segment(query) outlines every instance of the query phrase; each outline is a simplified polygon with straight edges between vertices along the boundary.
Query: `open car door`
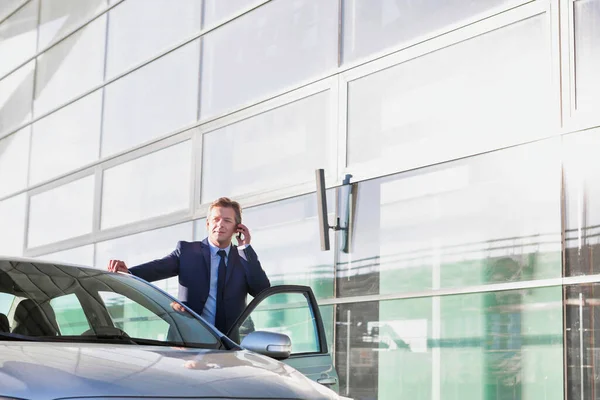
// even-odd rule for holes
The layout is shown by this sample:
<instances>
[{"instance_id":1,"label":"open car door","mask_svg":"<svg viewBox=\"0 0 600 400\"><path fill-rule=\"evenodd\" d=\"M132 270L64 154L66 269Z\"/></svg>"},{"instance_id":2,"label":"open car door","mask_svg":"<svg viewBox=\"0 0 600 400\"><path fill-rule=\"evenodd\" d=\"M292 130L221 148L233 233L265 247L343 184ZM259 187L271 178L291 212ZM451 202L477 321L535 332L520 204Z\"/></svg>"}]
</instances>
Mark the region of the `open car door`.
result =
<instances>
[{"instance_id":1,"label":"open car door","mask_svg":"<svg viewBox=\"0 0 600 400\"><path fill-rule=\"evenodd\" d=\"M252 340L259 337L263 332L272 332L285 335L291 339L291 351L288 358L279 357L282 361L296 369L309 378L334 390L339 393L338 376L329 353L323 323L317 303L311 288L306 286L289 285L273 286L261 292L248 306L229 331L228 336L242 346L260 353L270 355L265 351L260 351L260 346L244 346ZM267 342L263 344L263 348L286 347L285 343ZM289 352L289 341L287 344ZM261 337L268 337L268 334Z\"/></svg>"}]
</instances>

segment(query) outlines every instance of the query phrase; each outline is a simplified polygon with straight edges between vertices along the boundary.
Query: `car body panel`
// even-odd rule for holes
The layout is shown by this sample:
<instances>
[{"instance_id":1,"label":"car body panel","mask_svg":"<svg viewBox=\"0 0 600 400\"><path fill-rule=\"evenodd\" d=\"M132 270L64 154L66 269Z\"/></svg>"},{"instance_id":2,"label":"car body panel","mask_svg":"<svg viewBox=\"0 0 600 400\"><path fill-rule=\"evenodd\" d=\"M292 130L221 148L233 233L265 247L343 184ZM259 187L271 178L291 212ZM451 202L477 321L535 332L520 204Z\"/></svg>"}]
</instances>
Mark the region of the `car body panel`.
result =
<instances>
[{"instance_id":1,"label":"car body panel","mask_svg":"<svg viewBox=\"0 0 600 400\"><path fill-rule=\"evenodd\" d=\"M135 397L155 396L162 397L216 397L235 398L264 397L282 399L292 398L331 399L335 397L291 367L267 357L244 350L234 351L192 349L178 349L170 347L76 343L35 342L0 342L0 396L33 399L48 399L66 397L102 397L106 396Z\"/></svg>"}]
</instances>

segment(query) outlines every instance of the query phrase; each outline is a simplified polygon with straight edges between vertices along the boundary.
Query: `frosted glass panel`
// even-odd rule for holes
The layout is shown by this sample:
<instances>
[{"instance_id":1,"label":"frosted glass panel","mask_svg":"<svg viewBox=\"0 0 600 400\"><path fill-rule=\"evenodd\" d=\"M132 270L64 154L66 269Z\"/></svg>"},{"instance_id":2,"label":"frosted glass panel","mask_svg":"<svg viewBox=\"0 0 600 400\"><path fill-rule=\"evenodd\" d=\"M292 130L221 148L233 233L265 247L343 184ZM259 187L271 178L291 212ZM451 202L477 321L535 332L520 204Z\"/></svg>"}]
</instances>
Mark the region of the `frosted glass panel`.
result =
<instances>
[{"instance_id":1,"label":"frosted glass panel","mask_svg":"<svg viewBox=\"0 0 600 400\"><path fill-rule=\"evenodd\" d=\"M189 205L191 162L191 141L186 141L135 160L116 166L105 171L102 198L102 229L108 228L187 209Z\"/></svg>"},{"instance_id":2,"label":"frosted glass panel","mask_svg":"<svg viewBox=\"0 0 600 400\"><path fill-rule=\"evenodd\" d=\"M94 161L98 158L100 136L102 97L102 92L99 90L34 123L33 130L31 153L31 164L30 183L35 184L72 170Z\"/></svg>"},{"instance_id":3,"label":"frosted glass panel","mask_svg":"<svg viewBox=\"0 0 600 400\"><path fill-rule=\"evenodd\" d=\"M106 87L102 147L102 156L107 156L138 145L193 123L197 120L198 90L199 41L195 41L118 80Z\"/></svg>"},{"instance_id":4,"label":"frosted glass panel","mask_svg":"<svg viewBox=\"0 0 600 400\"><path fill-rule=\"evenodd\" d=\"M150 58L199 32L201 23L201 0L178 0L174 2L170 0L127 0L117 6L109 12L109 21L107 67L107 79Z\"/></svg>"},{"instance_id":5,"label":"frosted glass panel","mask_svg":"<svg viewBox=\"0 0 600 400\"><path fill-rule=\"evenodd\" d=\"M31 119L31 112L33 96L34 66L36 64L32 61L19 69L0 81L0 135L10 131L27 122Z\"/></svg>"},{"instance_id":6,"label":"frosted glass panel","mask_svg":"<svg viewBox=\"0 0 600 400\"><path fill-rule=\"evenodd\" d=\"M25 188L27 184L27 175L29 151L30 133L30 127L27 127L15 133L0 140L0 197L2 197Z\"/></svg>"},{"instance_id":7,"label":"frosted glass panel","mask_svg":"<svg viewBox=\"0 0 600 400\"><path fill-rule=\"evenodd\" d=\"M333 167L332 144L334 133L330 130L329 92L323 92L211 132L204 135L203 157L202 202L209 202L223 195L234 196L262 191L306 182L314 180L314 169L319 168L329 169Z\"/></svg>"},{"instance_id":8,"label":"frosted glass panel","mask_svg":"<svg viewBox=\"0 0 600 400\"><path fill-rule=\"evenodd\" d=\"M40 22L38 51L40 51L64 37L83 24L89 21L95 15L103 10L106 6L106 0L41 0Z\"/></svg>"},{"instance_id":9,"label":"frosted glass panel","mask_svg":"<svg viewBox=\"0 0 600 400\"><path fill-rule=\"evenodd\" d=\"M0 229L0 255L11 256L22 256L23 252L23 247L25 227L26 211L26 195L22 194L11 198L0 201L0 220L3 227L10 227L10 229Z\"/></svg>"},{"instance_id":10,"label":"frosted glass panel","mask_svg":"<svg viewBox=\"0 0 600 400\"><path fill-rule=\"evenodd\" d=\"M94 191L94 175L83 178L39 194L30 197L28 241L28 247L34 247L90 233L92 229L92 222Z\"/></svg>"},{"instance_id":11,"label":"frosted glass panel","mask_svg":"<svg viewBox=\"0 0 600 400\"><path fill-rule=\"evenodd\" d=\"M87 91L103 82L104 68L104 57L106 22L105 14L38 57L36 80L35 115L39 116Z\"/></svg>"},{"instance_id":12,"label":"frosted glass panel","mask_svg":"<svg viewBox=\"0 0 600 400\"><path fill-rule=\"evenodd\" d=\"M398 169L408 169L542 137L552 134L550 129L557 120L552 103L552 85L546 15L541 15L454 45L350 82L348 88L348 164L352 166L365 163L386 161Z\"/></svg>"},{"instance_id":13,"label":"frosted glass panel","mask_svg":"<svg viewBox=\"0 0 600 400\"><path fill-rule=\"evenodd\" d=\"M203 40L202 77L201 84L201 117L206 118L257 100L271 93L275 93L298 83L328 72L337 65L338 0L299 0L295 1L275 0L266 5L208 34Z\"/></svg>"},{"instance_id":14,"label":"frosted glass panel","mask_svg":"<svg viewBox=\"0 0 600 400\"><path fill-rule=\"evenodd\" d=\"M23 62L35 55L36 50L38 2L37 0L32 0L3 22L0 26L0 77L4 76ZM4 8L0 1L0 9Z\"/></svg>"}]
</instances>

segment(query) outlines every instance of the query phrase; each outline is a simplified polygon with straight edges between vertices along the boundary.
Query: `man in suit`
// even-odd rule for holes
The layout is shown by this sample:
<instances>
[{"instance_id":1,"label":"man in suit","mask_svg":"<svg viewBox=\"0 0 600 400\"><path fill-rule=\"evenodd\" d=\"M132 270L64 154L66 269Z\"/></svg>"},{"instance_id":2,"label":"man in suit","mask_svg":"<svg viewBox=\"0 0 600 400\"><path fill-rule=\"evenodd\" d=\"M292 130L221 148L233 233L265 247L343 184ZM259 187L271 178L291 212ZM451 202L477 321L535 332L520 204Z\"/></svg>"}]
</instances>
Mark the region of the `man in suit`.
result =
<instances>
[{"instance_id":1,"label":"man in suit","mask_svg":"<svg viewBox=\"0 0 600 400\"><path fill-rule=\"evenodd\" d=\"M247 227L241 223L241 207L237 202L223 196L212 203L206 221L208 237L200 242L178 242L176 249L166 257L129 268L120 260L109 260L108 270L112 272L128 272L145 280L151 282L177 276L179 280L179 300L215 326L223 333L227 333L235 321L246 307L246 298L248 294L255 296L270 286L270 282L261 266L257 256L250 244L251 236ZM238 234L238 246L233 246L231 242L234 234Z\"/></svg>"}]
</instances>

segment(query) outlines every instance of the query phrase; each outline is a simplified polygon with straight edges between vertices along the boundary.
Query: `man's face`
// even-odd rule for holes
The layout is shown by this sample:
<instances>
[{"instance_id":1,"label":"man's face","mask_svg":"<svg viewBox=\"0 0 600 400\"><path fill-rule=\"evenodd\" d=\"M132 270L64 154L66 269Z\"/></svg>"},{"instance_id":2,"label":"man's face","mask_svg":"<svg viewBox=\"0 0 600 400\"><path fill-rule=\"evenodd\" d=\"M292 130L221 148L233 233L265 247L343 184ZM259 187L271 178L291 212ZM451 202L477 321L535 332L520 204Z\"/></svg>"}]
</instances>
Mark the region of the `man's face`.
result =
<instances>
[{"instance_id":1,"label":"man's face","mask_svg":"<svg viewBox=\"0 0 600 400\"><path fill-rule=\"evenodd\" d=\"M232 208L226 207L214 207L210 212L207 219L207 227L209 238L213 244L221 247L225 247L229 245L233 236L237 231L237 225L235 219L235 212Z\"/></svg>"}]
</instances>

